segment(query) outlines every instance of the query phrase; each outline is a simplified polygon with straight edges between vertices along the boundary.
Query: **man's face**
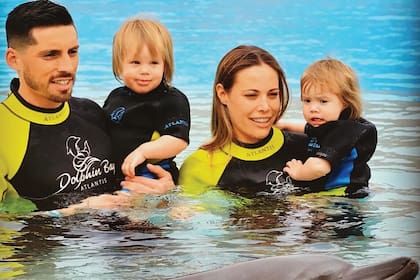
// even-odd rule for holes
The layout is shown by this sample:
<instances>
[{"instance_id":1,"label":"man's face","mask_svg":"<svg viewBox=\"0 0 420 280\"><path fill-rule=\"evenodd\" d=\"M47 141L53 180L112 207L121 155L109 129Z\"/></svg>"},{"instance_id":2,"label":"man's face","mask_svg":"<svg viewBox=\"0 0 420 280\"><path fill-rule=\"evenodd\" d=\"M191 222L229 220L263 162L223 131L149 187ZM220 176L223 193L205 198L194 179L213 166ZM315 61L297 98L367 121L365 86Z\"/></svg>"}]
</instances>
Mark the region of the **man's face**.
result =
<instances>
[{"instance_id":1,"label":"man's face","mask_svg":"<svg viewBox=\"0 0 420 280\"><path fill-rule=\"evenodd\" d=\"M43 108L56 108L71 97L73 87L79 59L78 52L79 47L78 42L77 33L73 25L60 25L62 26L44 27L37 27L32 30L32 34L36 42L34 45L30 45L23 49L14 49L10 48L7 50L6 57L8 64L17 71L20 82L19 92L24 99L31 104Z\"/></svg>"}]
</instances>

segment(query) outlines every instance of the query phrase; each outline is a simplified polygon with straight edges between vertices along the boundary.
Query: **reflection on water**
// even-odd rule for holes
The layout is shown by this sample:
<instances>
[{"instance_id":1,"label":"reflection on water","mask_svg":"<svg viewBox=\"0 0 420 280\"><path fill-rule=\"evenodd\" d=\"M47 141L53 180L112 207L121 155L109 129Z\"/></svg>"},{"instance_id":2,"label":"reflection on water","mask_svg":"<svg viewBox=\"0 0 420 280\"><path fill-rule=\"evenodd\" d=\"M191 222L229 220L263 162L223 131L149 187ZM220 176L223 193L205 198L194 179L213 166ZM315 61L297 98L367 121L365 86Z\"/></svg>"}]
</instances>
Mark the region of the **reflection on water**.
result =
<instances>
[{"instance_id":1,"label":"reflection on water","mask_svg":"<svg viewBox=\"0 0 420 280\"><path fill-rule=\"evenodd\" d=\"M101 104L109 91L117 85L111 73L111 47L112 35L123 19L137 11L151 13L161 18L173 34L175 46L176 70L174 84L186 93L190 99L192 114L191 145L178 158L179 163L209 137L210 110L212 81L217 63L226 51L240 43L257 44L271 51L284 66L294 97L285 118L301 120L298 84L301 71L312 61L330 55L343 59L358 71L364 93L365 117L377 125L379 137L378 149L370 163L372 170L372 195L362 200L319 197L262 198L247 202L235 196L225 199L211 195L195 199L188 199L173 195L157 198L149 197L149 202L128 210L85 213L62 219L0 214L0 278L33 279L105 279L126 278L163 279L218 267L233 262L267 256L303 253L321 253L337 255L357 265L362 265L397 256L411 256L420 261L418 232L420 223L419 198L420 167L419 154L420 114L419 29L418 5L417 1L383 1L367 5L364 1L339 2L323 1L258 1L244 1L221 10L222 1L101 1L101 6L95 1L63 0L73 14L80 36L80 66L74 95L89 96ZM12 72L1 60L0 65L0 99L4 98ZM2 24L8 11L20 0L0 4ZM186 217L191 209L197 213L186 220L172 218L171 212L178 209ZM0 31L0 47L5 50L4 33ZM164 199L167 203L157 207L155 202Z\"/></svg>"},{"instance_id":2,"label":"reflection on water","mask_svg":"<svg viewBox=\"0 0 420 280\"><path fill-rule=\"evenodd\" d=\"M87 276L94 279L107 279L140 277L146 279L165 279L190 272L199 271L215 268L234 261L245 260L267 256L306 253L333 254L344 258L357 265L361 265L401 255L418 257L418 209L415 199L419 193L391 189L374 185L375 194L364 201L341 198L313 197L290 197L282 199L263 198L227 206L226 201L207 199L192 201L173 196L170 205L193 202L206 204L206 209L185 220L172 220L168 214L171 207L156 210L146 209L141 206L128 212L99 212L58 219L35 217L4 220L2 224L2 266L8 275L24 273L18 279L80 279Z\"/></svg>"}]
</instances>

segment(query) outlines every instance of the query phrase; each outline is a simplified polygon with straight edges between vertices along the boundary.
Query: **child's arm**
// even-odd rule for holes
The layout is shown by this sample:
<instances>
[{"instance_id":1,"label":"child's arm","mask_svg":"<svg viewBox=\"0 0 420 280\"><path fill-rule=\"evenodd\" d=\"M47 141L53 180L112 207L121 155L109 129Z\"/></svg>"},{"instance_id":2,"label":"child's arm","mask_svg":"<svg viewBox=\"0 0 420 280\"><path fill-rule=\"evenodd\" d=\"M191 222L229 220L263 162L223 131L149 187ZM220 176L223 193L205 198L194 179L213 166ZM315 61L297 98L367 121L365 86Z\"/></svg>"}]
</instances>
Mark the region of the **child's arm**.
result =
<instances>
[{"instance_id":1,"label":"child's arm","mask_svg":"<svg viewBox=\"0 0 420 280\"><path fill-rule=\"evenodd\" d=\"M326 160L321 158L313 157L309 157L303 164L302 161L294 159L286 163L286 165L283 169L283 171L288 173L293 179L301 181L309 181L314 180L326 175L331 171L331 167L330 163Z\"/></svg>"},{"instance_id":2,"label":"child's arm","mask_svg":"<svg viewBox=\"0 0 420 280\"><path fill-rule=\"evenodd\" d=\"M300 133L304 133L305 125L307 124L303 123L300 123L284 121L279 120L275 125L277 127L282 130L283 130Z\"/></svg>"},{"instance_id":3,"label":"child's arm","mask_svg":"<svg viewBox=\"0 0 420 280\"><path fill-rule=\"evenodd\" d=\"M173 136L168 135L164 135L153 141L146 142L142 144L138 147L126 157L122 165L122 171L124 175L131 177L135 176L135 167L142 163L147 159L164 159L173 157L177 155L183 151L189 144L184 140Z\"/></svg>"}]
</instances>

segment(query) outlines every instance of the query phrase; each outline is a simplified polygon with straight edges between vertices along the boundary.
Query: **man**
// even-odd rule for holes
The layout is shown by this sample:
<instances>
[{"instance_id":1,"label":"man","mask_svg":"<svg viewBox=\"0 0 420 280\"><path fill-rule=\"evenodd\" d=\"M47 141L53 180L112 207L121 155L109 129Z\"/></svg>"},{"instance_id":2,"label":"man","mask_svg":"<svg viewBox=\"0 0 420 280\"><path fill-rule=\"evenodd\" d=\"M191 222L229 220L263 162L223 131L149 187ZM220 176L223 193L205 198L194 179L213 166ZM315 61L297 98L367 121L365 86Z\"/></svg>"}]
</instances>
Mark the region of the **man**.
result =
<instances>
[{"instance_id":1,"label":"man","mask_svg":"<svg viewBox=\"0 0 420 280\"><path fill-rule=\"evenodd\" d=\"M8 46L5 57L8 65L17 72L18 77L11 81L10 94L0 105L0 187L1 203L5 204L15 198L24 198L34 203L38 210L46 210L66 207L89 196L105 193L110 193L120 189L115 180L115 165L111 157L111 146L105 123L105 116L101 108L91 100L71 97L79 60L78 51L79 47L77 32L71 16L65 7L46 0L39 0L21 4L9 13L6 23L6 33ZM158 167L150 166L151 172L155 172L160 179L132 178L120 184L127 188L135 188L137 192L159 193L167 190L173 183L169 175Z\"/></svg>"}]
</instances>

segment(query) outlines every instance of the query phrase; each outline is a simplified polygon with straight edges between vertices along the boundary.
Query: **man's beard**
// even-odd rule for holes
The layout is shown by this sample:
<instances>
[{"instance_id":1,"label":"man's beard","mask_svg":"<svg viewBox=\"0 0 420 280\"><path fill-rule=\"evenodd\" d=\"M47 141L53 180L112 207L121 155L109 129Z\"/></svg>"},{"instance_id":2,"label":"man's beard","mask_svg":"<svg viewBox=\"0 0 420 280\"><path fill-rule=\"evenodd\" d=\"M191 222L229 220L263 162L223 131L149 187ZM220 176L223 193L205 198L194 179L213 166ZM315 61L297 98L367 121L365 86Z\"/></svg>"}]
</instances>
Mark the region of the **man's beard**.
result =
<instances>
[{"instance_id":1,"label":"man's beard","mask_svg":"<svg viewBox=\"0 0 420 280\"><path fill-rule=\"evenodd\" d=\"M33 90L37 92L43 92L43 96L49 100L54 102L61 103L69 100L71 97L73 86L67 90L63 91L50 92L48 88L49 84L53 83L52 80L59 78L66 78L71 77L73 81L74 86L75 77L71 73L65 72L61 72L54 76L49 79L46 85L41 84L37 80L33 79L29 71L27 71L24 76L25 83Z\"/></svg>"}]
</instances>

